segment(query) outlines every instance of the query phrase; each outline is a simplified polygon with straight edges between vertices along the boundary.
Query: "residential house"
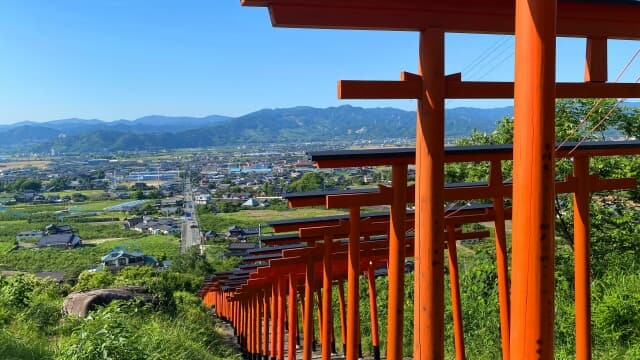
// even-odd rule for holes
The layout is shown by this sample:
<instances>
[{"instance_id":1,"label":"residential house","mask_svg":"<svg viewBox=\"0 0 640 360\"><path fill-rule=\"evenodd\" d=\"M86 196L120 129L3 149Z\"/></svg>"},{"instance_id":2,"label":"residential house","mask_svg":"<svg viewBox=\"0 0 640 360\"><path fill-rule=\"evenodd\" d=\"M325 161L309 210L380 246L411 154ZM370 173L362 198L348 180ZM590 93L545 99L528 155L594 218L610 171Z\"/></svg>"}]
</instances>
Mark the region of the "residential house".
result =
<instances>
[{"instance_id":1,"label":"residential house","mask_svg":"<svg viewBox=\"0 0 640 360\"><path fill-rule=\"evenodd\" d=\"M234 238L238 240L245 240L247 237L252 236L257 236L259 232L257 228L249 228L245 229L236 225L229 227L226 237L228 239Z\"/></svg>"},{"instance_id":2,"label":"residential house","mask_svg":"<svg viewBox=\"0 0 640 360\"><path fill-rule=\"evenodd\" d=\"M59 195L51 194L52 195L48 195L46 199L48 202L57 203L62 202L62 200Z\"/></svg>"},{"instance_id":3,"label":"residential house","mask_svg":"<svg viewBox=\"0 0 640 360\"><path fill-rule=\"evenodd\" d=\"M196 194L194 199L196 204L199 205L206 205L210 203L211 203L211 195L209 194L198 194L197 196Z\"/></svg>"},{"instance_id":4,"label":"residential house","mask_svg":"<svg viewBox=\"0 0 640 360\"><path fill-rule=\"evenodd\" d=\"M141 222L136 223L134 226L130 227L130 229L140 232L144 233L148 233L156 235L161 234L167 235L178 234L180 233L180 228L178 223L172 218L164 218L156 219L148 217L143 217Z\"/></svg>"},{"instance_id":5,"label":"residential house","mask_svg":"<svg viewBox=\"0 0 640 360\"><path fill-rule=\"evenodd\" d=\"M252 198L250 198L244 202L241 206L246 207L256 207L260 206L260 204L257 199Z\"/></svg>"},{"instance_id":6,"label":"residential house","mask_svg":"<svg viewBox=\"0 0 640 360\"><path fill-rule=\"evenodd\" d=\"M124 229L132 229L137 225L143 222L143 218L141 217L135 217L127 219L123 222Z\"/></svg>"},{"instance_id":7,"label":"residential house","mask_svg":"<svg viewBox=\"0 0 640 360\"><path fill-rule=\"evenodd\" d=\"M113 271L116 271L123 267L128 266L155 265L158 261L152 256L145 255L139 249L132 252L119 249L115 249L101 258L101 267L107 268Z\"/></svg>"},{"instance_id":8,"label":"residential house","mask_svg":"<svg viewBox=\"0 0 640 360\"><path fill-rule=\"evenodd\" d=\"M67 248L73 248L81 245L81 241L80 237L75 234L71 233L57 233L49 235L43 236L35 245L40 248L44 247Z\"/></svg>"},{"instance_id":9,"label":"residential house","mask_svg":"<svg viewBox=\"0 0 640 360\"><path fill-rule=\"evenodd\" d=\"M264 207L269 206L270 203L269 203L268 199L260 200L258 200L254 198L250 198L241 205L244 207Z\"/></svg>"}]
</instances>

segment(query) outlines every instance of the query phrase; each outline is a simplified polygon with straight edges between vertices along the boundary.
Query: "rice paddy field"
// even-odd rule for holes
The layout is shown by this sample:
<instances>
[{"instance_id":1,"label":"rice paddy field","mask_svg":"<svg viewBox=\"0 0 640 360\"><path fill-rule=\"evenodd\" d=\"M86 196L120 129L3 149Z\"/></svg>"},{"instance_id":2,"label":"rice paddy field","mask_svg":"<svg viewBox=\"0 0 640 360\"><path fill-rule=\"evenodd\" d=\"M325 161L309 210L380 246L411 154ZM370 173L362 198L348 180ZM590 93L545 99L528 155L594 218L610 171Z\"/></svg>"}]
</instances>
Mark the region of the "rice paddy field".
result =
<instances>
[{"instance_id":1,"label":"rice paddy field","mask_svg":"<svg viewBox=\"0 0 640 360\"><path fill-rule=\"evenodd\" d=\"M45 271L59 271L75 273L92 268L99 263L100 257L117 247L123 247L132 250L142 250L145 254L158 257L169 258L176 256L179 250L179 237L168 235L145 235L129 229L124 229L121 221L127 214L122 212L103 212L104 208L126 202L122 200L108 200L94 201L90 200L77 205L55 204L20 204L9 206L0 211L0 270L36 272ZM85 244L80 247L72 249L40 249L35 247L36 239L16 241L16 235L21 232L36 230L43 230L45 226L52 223L70 225Z\"/></svg>"},{"instance_id":2,"label":"rice paddy field","mask_svg":"<svg viewBox=\"0 0 640 360\"><path fill-rule=\"evenodd\" d=\"M22 160L18 161L4 161L0 162L0 170L4 170L24 168L30 167L41 168L46 168L50 163L50 161L38 160Z\"/></svg>"}]
</instances>

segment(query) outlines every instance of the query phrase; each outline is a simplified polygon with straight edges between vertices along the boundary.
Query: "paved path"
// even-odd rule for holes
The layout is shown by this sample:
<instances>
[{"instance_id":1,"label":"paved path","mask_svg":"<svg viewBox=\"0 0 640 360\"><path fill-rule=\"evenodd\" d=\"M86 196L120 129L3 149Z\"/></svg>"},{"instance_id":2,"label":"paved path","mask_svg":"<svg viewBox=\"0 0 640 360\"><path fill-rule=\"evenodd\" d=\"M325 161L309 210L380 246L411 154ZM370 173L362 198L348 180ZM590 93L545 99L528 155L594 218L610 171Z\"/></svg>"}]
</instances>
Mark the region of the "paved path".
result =
<instances>
[{"instance_id":1,"label":"paved path","mask_svg":"<svg viewBox=\"0 0 640 360\"><path fill-rule=\"evenodd\" d=\"M181 253L185 253L189 247L201 245L200 236L200 230L197 218L195 203L193 193L191 189L191 186L188 182L185 186L184 206L185 218L182 225L181 238Z\"/></svg>"}]
</instances>

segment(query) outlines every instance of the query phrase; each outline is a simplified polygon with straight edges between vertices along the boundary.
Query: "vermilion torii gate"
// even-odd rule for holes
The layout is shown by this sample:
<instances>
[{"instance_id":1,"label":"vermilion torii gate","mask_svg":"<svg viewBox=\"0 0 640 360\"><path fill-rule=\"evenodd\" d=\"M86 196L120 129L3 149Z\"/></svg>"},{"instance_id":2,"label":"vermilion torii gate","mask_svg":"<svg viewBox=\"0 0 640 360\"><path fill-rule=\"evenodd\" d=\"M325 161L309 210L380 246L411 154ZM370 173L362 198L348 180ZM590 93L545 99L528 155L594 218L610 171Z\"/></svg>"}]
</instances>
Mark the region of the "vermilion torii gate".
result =
<instances>
[{"instance_id":1,"label":"vermilion torii gate","mask_svg":"<svg viewBox=\"0 0 640 360\"><path fill-rule=\"evenodd\" d=\"M263 255L244 257L245 261L262 261L282 257L271 253L287 253L286 259L279 259L278 269L293 274L292 266L297 266L298 276L305 276L305 309L310 309L311 287L316 270L309 271L322 263L324 299L317 302L323 304L322 330L323 358L329 358L330 320L331 308L329 302L333 271L353 271L344 261L336 269L331 266L331 259L349 249L346 244L335 247L336 253L324 244L332 244L334 238L351 237L350 215L270 222L276 232L299 231L294 235L289 234L262 239L265 244L279 244L279 247L255 250ZM458 234L452 227L457 224L494 221L496 228L496 253L504 252L505 245L501 243L500 227L510 216L502 208L502 197L509 197L512 191L511 183L503 181L500 171L500 161L512 159L511 145L495 146L449 147L445 153L445 162L474 161L490 161L489 183L448 184L443 191L446 200L494 199L492 206L466 207L445 212L448 242L470 236L474 238L488 236L479 234ZM574 156L574 177L556 181L555 192L574 192L576 200L584 198L588 205L588 192L625 188L635 188L636 179L603 179L589 174L587 165L591 156L603 156L637 154L640 150L640 141L626 142L609 142L581 144L566 144L557 148L557 155L561 157ZM385 164L409 164L415 161L415 151L411 149L350 151L315 153L311 155L319 167L370 166ZM372 203L390 202L387 194L391 189L382 188L376 189L358 189L325 193L288 194L287 198L291 206L304 206L336 203L354 205L349 199L369 197L365 202ZM248 290L242 287L234 289L233 294L243 293L243 311L235 321L240 330L240 337L250 354L255 354L261 334L268 334L268 329L256 334L256 317L253 299L261 294L256 290ZM455 248L449 247L449 264L457 360L465 358L462 331L462 323ZM359 220L360 235L367 237L376 232L383 233L390 230L389 213L362 214L363 220ZM276 308L274 295L272 299L273 319L278 312L278 321L272 321L272 334L278 334L277 358L283 357L284 302L280 299ZM391 257L393 237L389 237L388 249L378 246L374 252L368 243L358 244L365 262L357 266L356 273L361 273L363 266L371 268L367 260L374 256ZM230 280L227 284L245 284L253 265L246 265L236 272L218 274L218 278ZM576 253L576 298L588 296L588 289L579 289L582 280L578 281L578 274L588 268L587 258ZM224 316L227 306L219 301L219 295L211 295L209 284L205 283L203 287L205 302L209 304L215 303L217 312ZM310 311L306 311L304 323L306 329L304 358L310 358ZM508 291L499 280L501 327L508 327L508 317L505 324L502 316L508 308L502 303L502 297ZM280 277L277 271L261 276L263 282L280 284ZM576 222L576 248L586 243L581 230L579 218ZM414 216L410 211L403 229L412 229ZM289 343L292 347L297 332L290 327L295 324L290 321ZM588 321L588 309L576 303L576 313L585 312ZM498 278L505 277L506 270L498 263ZM316 240L323 241L324 253L313 244ZM358 329L358 323L350 319L347 328ZM413 186L407 188L407 201L412 200ZM294 293L289 275L289 294ZM296 349L289 347L289 359ZM284 296L278 287L278 300ZM390 276L389 281L391 291L394 279ZM255 289L257 283L253 280L250 289ZM289 300L289 313L294 304ZM245 316L252 317L248 324ZM299 244L307 242L309 248ZM370 293L376 291L370 286ZM372 317L372 324L378 323ZM345 323L343 315L340 322ZM281 245L294 243L299 245ZM322 253L323 259L317 258Z\"/></svg>"},{"instance_id":2,"label":"vermilion torii gate","mask_svg":"<svg viewBox=\"0 0 640 360\"><path fill-rule=\"evenodd\" d=\"M635 1L616 1L484 0L415 1L411 0L240 0L244 6L268 6L273 26L420 31L419 75L398 83L370 83L365 98L416 98L418 103L416 130L416 272L414 330L414 359L442 359L444 355L443 253L444 249L443 187L444 183L444 98L490 98L513 97L515 102L513 201L513 251L511 307L510 354L513 359L531 358L552 359L554 326L554 221L553 217L554 175L554 106L556 97L628 98L640 96L640 87L635 84L606 84L606 38L640 39L640 8ZM444 76L444 35L447 31L454 32L516 34L515 58L516 68L514 83L471 83ZM555 47L556 35L588 38L585 83L555 84ZM590 357L588 346L578 343L577 356L582 359ZM348 358L355 359L353 352Z\"/></svg>"},{"instance_id":3,"label":"vermilion torii gate","mask_svg":"<svg viewBox=\"0 0 640 360\"><path fill-rule=\"evenodd\" d=\"M309 329L304 331L303 359L311 359L312 320L310 303L317 281L312 274L322 272L322 300L318 299L318 304L322 303L321 318L321 335L323 347L322 358L331 358L331 350L327 347L331 344L332 330L331 286L334 279L345 279L351 265L347 266L348 244L344 242L334 243L333 238L340 239L350 236L350 227L346 217L327 217L280 222L274 228L281 230L299 228L299 234L264 238L265 243L275 244L296 242L296 245L283 245L257 249L251 253L262 254L243 257L244 262L259 262L253 265L248 264L235 271L218 273L215 278L204 283L201 292L206 304L215 306L217 314L222 318L230 318L237 328L240 342L252 357L262 351L266 356L268 330L261 331L255 311L261 297L267 296L268 289L262 290L264 286L277 288L277 295L272 295L272 336L271 350L272 358L284 359L284 304L282 300L288 290L279 288L282 281L288 282L289 334L289 344L288 359L295 359L295 346L296 324L292 310L296 306L295 293L299 277L305 279L303 322ZM375 303L375 286L373 282L373 269L387 262L389 255L389 243L386 238L374 239L371 235L377 233L387 233L389 226L389 214L365 214L358 220L364 240L360 242L361 254L357 273L367 272L371 305L373 344L377 346L377 313ZM465 232L454 230L454 224L472 223L493 218L485 213L486 207L452 210L447 235L450 245L457 240L484 238L489 236L489 231ZM407 256L413 256L413 237L406 237L404 244ZM358 329L360 325L348 322L341 311L342 328ZM452 291L460 295L453 266L451 272ZM230 306L223 293L231 294L235 305ZM453 312L462 315L458 298ZM262 317L265 328L268 322L267 311L263 310ZM454 320L458 328L462 329L461 315ZM326 268L326 259L331 259L332 266ZM456 342L462 339L461 332L456 338ZM264 346L260 349L260 339L264 340ZM317 238L322 243L312 245ZM457 259L451 258L451 262L457 264ZM451 253L455 254L453 247L449 246ZM407 221L413 223L412 215ZM299 227L324 224L313 227ZM260 262L268 260L268 265ZM227 314L231 307L232 315ZM299 243L310 243L306 246ZM408 223L407 228L413 227Z\"/></svg>"}]
</instances>

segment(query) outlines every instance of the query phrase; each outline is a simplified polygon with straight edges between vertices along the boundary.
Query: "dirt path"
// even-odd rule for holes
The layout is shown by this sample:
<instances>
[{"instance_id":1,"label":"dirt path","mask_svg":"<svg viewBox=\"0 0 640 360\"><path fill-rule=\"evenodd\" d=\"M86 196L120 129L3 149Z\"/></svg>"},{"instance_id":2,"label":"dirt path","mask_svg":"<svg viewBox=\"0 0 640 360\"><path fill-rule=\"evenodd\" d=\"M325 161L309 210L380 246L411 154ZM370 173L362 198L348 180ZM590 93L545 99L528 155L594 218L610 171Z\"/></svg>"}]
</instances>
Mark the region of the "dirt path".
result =
<instances>
[{"instance_id":1,"label":"dirt path","mask_svg":"<svg viewBox=\"0 0 640 360\"><path fill-rule=\"evenodd\" d=\"M128 238L103 238L99 239L94 239L86 240L82 240L83 244L98 244L110 241L122 240L126 240Z\"/></svg>"}]
</instances>

